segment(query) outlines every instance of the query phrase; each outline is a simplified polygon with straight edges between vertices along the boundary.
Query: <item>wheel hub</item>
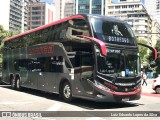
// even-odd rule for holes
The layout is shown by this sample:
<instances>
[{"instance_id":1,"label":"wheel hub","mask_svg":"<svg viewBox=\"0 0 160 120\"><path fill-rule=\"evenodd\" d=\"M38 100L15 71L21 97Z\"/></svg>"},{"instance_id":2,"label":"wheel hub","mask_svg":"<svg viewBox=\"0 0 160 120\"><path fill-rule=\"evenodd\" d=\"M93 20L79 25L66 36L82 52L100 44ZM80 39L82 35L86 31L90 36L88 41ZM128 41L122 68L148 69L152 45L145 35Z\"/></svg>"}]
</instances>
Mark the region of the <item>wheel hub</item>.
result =
<instances>
[{"instance_id":1,"label":"wheel hub","mask_svg":"<svg viewBox=\"0 0 160 120\"><path fill-rule=\"evenodd\" d=\"M65 97L68 98L69 98L71 93L70 92L70 86L68 85L67 84L64 88L63 92Z\"/></svg>"}]
</instances>

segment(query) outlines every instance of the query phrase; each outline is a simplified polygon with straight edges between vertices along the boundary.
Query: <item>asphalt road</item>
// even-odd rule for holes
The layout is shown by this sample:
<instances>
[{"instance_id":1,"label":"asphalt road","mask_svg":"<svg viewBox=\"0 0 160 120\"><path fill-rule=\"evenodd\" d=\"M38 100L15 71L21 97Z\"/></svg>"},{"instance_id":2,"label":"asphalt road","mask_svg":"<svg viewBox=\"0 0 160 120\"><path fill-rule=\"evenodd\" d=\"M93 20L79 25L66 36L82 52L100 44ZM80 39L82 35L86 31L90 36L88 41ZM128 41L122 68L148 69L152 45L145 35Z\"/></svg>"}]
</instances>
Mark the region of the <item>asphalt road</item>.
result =
<instances>
[{"instance_id":1,"label":"asphalt road","mask_svg":"<svg viewBox=\"0 0 160 120\"><path fill-rule=\"evenodd\" d=\"M3 116L7 115L6 111L12 114L14 117L10 118L10 117L0 117L0 120L18 120L16 119L22 120L22 118L16 116L20 115L24 115L23 120L39 120L43 119L50 120L56 120L54 119L62 120L66 119L71 120L71 119L76 120L74 119L81 120L99 120L110 119L119 120L124 119L122 120L129 119L147 119L145 120L152 119L159 119L155 116L160 113L160 94L155 94L155 93L152 89L152 79L148 79L150 80L147 80L148 84L148 86L142 86L142 96L140 100L125 102L121 103L109 102L103 103L105 102L95 102L84 100L79 99L75 99L72 103L66 103L62 101L62 100L58 98L58 95L41 92L36 90L26 89L22 89L22 91L18 91L14 90L11 89L10 86L1 85L0 90L1 91L0 98L0 111L3 112ZM140 115L149 115L149 117L145 117ZM17 112L19 113L14 113ZM27 113L30 112L32 113ZM41 113L36 113L39 112ZM26 115L27 117L24 116ZM28 117L29 114L29 119ZM2 112L1 115L2 116Z\"/></svg>"}]
</instances>

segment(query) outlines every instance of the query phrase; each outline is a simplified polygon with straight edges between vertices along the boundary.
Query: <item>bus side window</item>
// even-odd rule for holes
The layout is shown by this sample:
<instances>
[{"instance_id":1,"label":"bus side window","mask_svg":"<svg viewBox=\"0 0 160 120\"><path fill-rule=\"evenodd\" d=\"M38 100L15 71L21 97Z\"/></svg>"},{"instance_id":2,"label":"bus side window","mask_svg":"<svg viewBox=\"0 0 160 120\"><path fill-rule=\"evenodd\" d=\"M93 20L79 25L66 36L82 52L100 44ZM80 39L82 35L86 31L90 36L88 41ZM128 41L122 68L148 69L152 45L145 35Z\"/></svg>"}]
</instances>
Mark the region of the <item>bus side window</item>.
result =
<instances>
[{"instance_id":1,"label":"bus side window","mask_svg":"<svg viewBox=\"0 0 160 120\"><path fill-rule=\"evenodd\" d=\"M15 60L14 63L14 69L18 71L28 71L28 59L22 59L20 60Z\"/></svg>"},{"instance_id":2,"label":"bus side window","mask_svg":"<svg viewBox=\"0 0 160 120\"><path fill-rule=\"evenodd\" d=\"M42 71L42 67L40 63L40 60L36 58L31 58L33 59L29 59L28 62L28 71L37 72L41 72Z\"/></svg>"},{"instance_id":3,"label":"bus side window","mask_svg":"<svg viewBox=\"0 0 160 120\"><path fill-rule=\"evenodd\" d=\"M16 60L14 62L14 68L15 70L19 71L19 62L20 61Z\"/></svg>"},{"instance_id":4,"label":"bus side window","mask_svg":"<svg viewBox=\"0 0 160 120\"><path fill-rule=\"evenodd\" d=\"M34 37L34 33L31 33L29 39L29 46L31 46L35 44L34 41L35 43Z\"/></svg>"},{"instance_id":5,"label":"bus side window","mask_svg":"<svg viewBox=\"0 0 160 120\"><path fill-rule=\"evenodd\" d=\"M6 70L7 68L7 62L5 61L3 61L3 69Z\"/></svg>"},{"instance_id":6,"label":"bus side window","mask_svg":"<svg viewBox=\"0 0 160 120\"><path fill-rule=\"evenodd\" d=\"M28 47L29 41L28 36L30 35L24 35L24 37L22 37L22 40L24 41L22 41L24 45L24 47Z\"/></svg>"},{"instance_id":7,"label":"bus side window","mask_svg":"<svg viewBox=\"0 0 160 120\"><path fill-rule=\"evenodd\" d=\"M46 57L38 58L37 60L38 62L36 64L36 69L35 67L36 71L47 72L61 72L59 73L63 72L63 60L62 56L56 56L52 57Z\"/></svg>"},{"instance_id":8,"label":"bus side window","mask_svg":"<svg viewBox=\"0 0 160 120\"><path fill-rule=\"evenodd\" d=\"M87 54L89 55L82 55L82 66L92 66L93 64L92 54Z\"/></svg>"},{"instance_id":9,"label":"bus side window","mask_svg":"<svg viewBox=\"0 0 160 120\"><path fill-rule=\"evenodd\" d=\"M93 59L92 54L82 54L81 61L82 71L82 75L81 73L83 79L85 79L89 78L90 80L94 80L90 78L94 77L93 76ZM83 71L86 71L86 73L84 72Z\"/></svg>"},{"instance_id":10,"label":"bus side window","mask_svg":"<svg viewBox=\"0 0 160 120\"><path fill-rule=\"evenodd\" d=\"M69 39L75 39L73 38L78 39L76 36L79 35L83 35L90 36L90 33L88 28L90 28L88 26L90 25L85 21L87 20L81 19L72 19L74 20L70 20L69 23L68 28L66 32L66 37Z\"/></svg>"},{"instance_id":11,"label":"bus side window","mask_svg":"<svg viewBox=\"0 0 160 120\"><path fill-rule=\"evenodd\" d=\"M63 57L61 56L55 56L50 58L50 62L48 63L51 63L50 68L50 72L55 72L62 73L63 71Z\"/></svg>"},{"instance_id":12,"label":"bus side window","mask_svg":"<svg viewBox=\"0 0 160 120\"><path fill-rule=\"evenodd\" d=\"M75 58L75 67L80 67L81 65L81 55L76 55Z\"/></svg>"}]
</instances>

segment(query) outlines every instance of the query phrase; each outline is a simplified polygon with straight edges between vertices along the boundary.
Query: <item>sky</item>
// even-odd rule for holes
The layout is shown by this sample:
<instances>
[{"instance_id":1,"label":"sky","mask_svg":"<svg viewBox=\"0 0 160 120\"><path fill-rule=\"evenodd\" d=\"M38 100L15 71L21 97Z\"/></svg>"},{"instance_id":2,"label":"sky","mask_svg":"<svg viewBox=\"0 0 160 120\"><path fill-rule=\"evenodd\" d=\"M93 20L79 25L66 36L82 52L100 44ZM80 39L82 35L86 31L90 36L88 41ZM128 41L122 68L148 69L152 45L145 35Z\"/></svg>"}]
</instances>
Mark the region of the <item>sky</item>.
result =
<instances>
[{"instance_id":1,"label":"sky","mask_svg":"<svg viewBox=\"0 0 160 120\"><path fill-rule=\"evenodd\" d=\"M41 0L41 2L53 3L51 2L55 0L53 0Z\"/></svg>"},{"instance_id":2,"label":"sky","mask_svg":"<svg viewBox=\"0 0 160 120\"><path fill-rule=\"evenodd\" d=\"M112 0L112 2L117 2L119 0Z\"/></svg>"}]
</instances>

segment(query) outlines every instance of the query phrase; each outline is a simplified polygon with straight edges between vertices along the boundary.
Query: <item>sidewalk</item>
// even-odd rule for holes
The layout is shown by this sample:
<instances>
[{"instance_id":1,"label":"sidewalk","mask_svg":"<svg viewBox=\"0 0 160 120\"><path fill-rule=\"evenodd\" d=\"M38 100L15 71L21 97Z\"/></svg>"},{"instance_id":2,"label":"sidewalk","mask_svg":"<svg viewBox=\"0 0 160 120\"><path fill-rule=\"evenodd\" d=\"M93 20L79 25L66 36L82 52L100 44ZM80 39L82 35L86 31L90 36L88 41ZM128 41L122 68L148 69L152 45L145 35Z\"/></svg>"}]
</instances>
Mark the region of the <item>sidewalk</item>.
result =
<instances>
[{"instance_id":1,"label":"sidewalk","mask_svg":"<svg viewBox=\"0 0 160 120\"><path fill-rule=\"evenodd\" d=\"M147 86L144 84L142 87L142 94L143 92L146 93L155 93L155 92L152 88L152 86L154 78L152 79L148 79L146 80L147 84Z\"/></svg>"},{"instance_id":2,"label":"sidewalk","mask_svg":"<svg viewBox=\"0 0 160 120\"><path fill-rule=\"evenodd\" d=\"M149 79L145 80L147 81L147 86L144 84L142 87L142 94L140 95L145 96L156 97L160 98L160 94L156 94L156 93L152 88L152 86L154 78L153 79Z\"/></svg>"}]
</instances>

